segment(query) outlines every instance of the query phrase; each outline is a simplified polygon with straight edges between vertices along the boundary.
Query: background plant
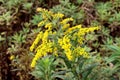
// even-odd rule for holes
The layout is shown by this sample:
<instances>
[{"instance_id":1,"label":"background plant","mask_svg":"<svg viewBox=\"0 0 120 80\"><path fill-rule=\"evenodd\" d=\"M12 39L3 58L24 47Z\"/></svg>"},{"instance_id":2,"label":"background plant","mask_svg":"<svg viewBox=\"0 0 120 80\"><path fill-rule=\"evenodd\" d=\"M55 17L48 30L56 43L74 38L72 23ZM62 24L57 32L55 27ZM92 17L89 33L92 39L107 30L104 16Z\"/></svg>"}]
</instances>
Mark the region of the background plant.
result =
<instances>
[{"instance_id":1,"label":"background plant","mask_svg":"<svg viewBox=\"0 0 120 80\"><path fill-rule=\"evenodd\" d=\"M119 73L119 68L120 64L119 61L120 63L119 58L120 54L120 50L119 46L113 45L109 45L111 46L106 46L111 49L113 53L107 60L107 63L109 63L110 68L108 68L112 70L108 70L111 72L109 72L112 77L112 75L116 75L119 76L115 78L120 79L119 75L118 71Z\"/></svg>"}]
</instances>

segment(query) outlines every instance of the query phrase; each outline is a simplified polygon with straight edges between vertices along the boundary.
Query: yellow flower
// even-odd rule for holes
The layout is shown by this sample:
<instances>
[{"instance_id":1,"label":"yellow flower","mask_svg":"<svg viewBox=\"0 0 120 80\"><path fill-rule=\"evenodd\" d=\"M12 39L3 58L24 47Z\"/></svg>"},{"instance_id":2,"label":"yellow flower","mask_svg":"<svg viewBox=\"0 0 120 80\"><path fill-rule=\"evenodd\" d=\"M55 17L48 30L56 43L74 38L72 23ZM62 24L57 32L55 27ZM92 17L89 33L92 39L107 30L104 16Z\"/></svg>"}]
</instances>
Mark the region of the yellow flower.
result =
<instances>
[{"instance_id":1,"label":"yellow flower","mask_svg":"<svg viewBox=\"0 0 120 80\"><path fill-rule=\"evenodd\" d=\"M40 27L44 25L46 21L47 20L44 20L38 23L38 27Z\"/></svg>"},{"instance_id":2,"label":"yellow flower","mask_svg":"<svg viewBox=\"0 0 120 80\"><path fill-rule=\"evenodd\" d=\"M65 32L65 34L67 34L76 29L81 29L81 25L78 25L67 29Z\"/></svg>"},{"instance_id":3,"label":"yellow flower","mask_svg":"<svg viewBox=\"0 0 120 80\"><path fill-rule=\"evenodd\" d=\"M64 49L66 55L68 59L68 60L72 60L73 59L72 54L70 49L72 45L70 43L70 39L66 36L64 36L63 39L59 39L58 42L62 48L63 49Z\"/></svg>"},{"instance_id":4,"label":"yellow flower","mask_svg":"<svg viewBox=\"0 0 120 80\"><path fill-rule=\"evenodd\" d=\"M35 67L36 63L36 61L42 57L42 56L46 56L48 52L49 53L52 53L52 47L53 43L51 42L45 42L47 43L43 43L39 46L38 47L36 50L36 54L32 61L31 66L31 67Z\"/></svg>"},{"instance_id":5,"label":"yellow flower","mask_svg":"<svg viewBox=\"0 0 120 80\"><path fill-rule=\"evenodd\" d=\"M68 60L72 61L73 59L73 57L70 49L66 49L68 50L65 50L65 53L68 59Z\"/></svg>"},{"instance_id":6,"label":"yellow flower","mask_svg":"<svg viewBox=\"0 0 120 80\"><path fill-rule=\"evenodd\" d=\"M42 14L42 18L47 21L48 19L48 17L44 14Z\"/></svg>"},{"instance_id":7,"label":"yellow flower","mask_svg":"<svg viewBox=\"0 0 120 80\"><path fill-rule=\"evenodd\" d=\"M79 55L84 57L85 58L89 58L90 56L89 55L85 50L85 49L80 47L79 51L80 49Z\"/></svg>"},{"instance_id":8,"label":"yellow flower","mask_svg":"<svg viewBox=\"0 0 120 80\"><path fill-rule=\"evenodd\" d=\"M36 64L36 61L34 60L32 60L30 67L34 68Z\"/></svg>"},{"instance_id":9,"label":"yellow flower","mask_svg":"<svg viewBox=\"0 0 120 80\"><path fill-rule=\"evenodd\" d=\"M51 34L56 34L58 32L55 31Z\"/></svg>"},{"instance_id":10,"label":"yellow flower","mask_svg":"<svg viewBox=\"0 0 120 80\"><path fill-rule=\"evenodd\" d=\"M51 16L54 15L53 12L49 11L48 10L48 14Z\"/></svg>"},{"instance_id":11,"label":"yellow flower","mask_svg":"<svg viewBox=\"0 0 120 80\"><path fill-rule=\"evenodd\" d=\"M37 12L41 12L46 15L47 14L52 15L54 13L44 8L42 8L38 7L36 10Z\"/></svg>"},{"instance_id":12,"label":"yellow flower","mask_svg":"<svg viewBox=\"0 0 120 80\"><path fill-rule=\"evenodd\" d=\"M40 40L43 36L43 32L40 32L37 36L33 43L30 47L30 51L34 51L33 50L36 46Z\"/></svg>"},{"instance_id":13,"label":"yellow flower","mask_svg":"<svg viewBox=\"0 0 120 80\"><path fill-rule=\"evenodd\" d=\"M47 10L43 10L42 13L43 19L46 19L52 16L53 14L53 12Z\"/></svg>"},{"instance_id":14,"label":"yellow flower","mask_svg":"<svg viewBox=\"0 0 120 80\"><path fill-rule=\"evenodd\" d=\"M65 19L60 22L61 24L65 24L69 22L69 21L73 21L73 18L67 18Z\"/></svg>"},{"instance_id":15,"label":"yellow flower","mask_svg":"<svg viewBox=\"0 0 120 80\"><path fill-rule=\"evenodd\" d=\"M52 15L53 17L53 19L63 18L64 16L65 15L61 13L57 13Z\"/></svg>"},{"instance_id":16,"label":"yellow flower","mask_svg":"<svg viewBox=\"0 0 120 80\"><path fill-rule=\"evenodd\" d=\"M62 28L63 30L69 27L71 25L69 24L64 24Z\"/></svg>"},{"instance_id":17,"label":"yellow flower","mask_svg":"<svg viewBox=\"0 0 120 80\"><path fill-rule=\"evenodd\" d=\"M15 58L14 54L13 56L12 54L9 59L12 60Z\"/></svg>"},{"instance_id":18,"label":"yellow flower","mask_svg":"<svg viewBox=\"0 0 120 80\"><path fill-rule=\"evenodd\" d=\"M77 39L78 43L82 45L84 40L83 36L79 35Z\"/></svg>"},{"instance_id":19,"label":"yellow flower","mask_svg":"<svg viewBox=\"0 0 120 80\"><path fill-rule=\"evenodd\" d=\"M86 52L85 52L83 56L85 58L90 58L89 54Z\"/></svg>"},{"instance_id":20,"label":"yellow flower","mask_svg":"<svg viewBox=\"0 0 120 80\"><path fill-rule=\"evenodd\" d=\"M43 56L39 53L37 53L33 59L30 66L33 67L35 67L37 60L41 57Z\"/></svg>"},{"instance_id":21,"label":"yellow flower","mask_svg":"<svg viewBox=\"0 0 120 80\"><path fill-rule=\"evenodd\" d=\"M48 34L49 34L48 30L46 30L43 35L42 40L43 43L47 42L48 38Z\"/></svg>"},{"instance_id":22,"label":"yellow flower","mask_svg":"<svg viewBox=\"0 0 120 80\"><path fill-rule=\"evenodd\" d=\"M53 50L54 54L54 55L58 57L58 50L56 46Z\"/></svg>"},{"instance_id":23,"label":"yellow flower","mask_svg":"<svg viewBox=\"0 0 120 80\"><path fill-rule=\"evenodd\" d=\"M39 7L35 10L38 12L42 11L43 9Z\"/></svg>"},{"instance_id":24,"label":"yellow flower","mask_svg":"<svg viewBox=\"0 0 120 80\"><path fill-rule=\"evenodd\" d=\"M35 10L38 12L48 12L48 10L44 8L39 7Z\"/></svg>"},{"instance_id":25,"label":"yellow flower","mask_svg":"<svg viewBox=\"0 0 120 80\"><path fill-rule=\"evenodd\" d=\"M85 50L85 48L83 48L79 46L80 47L78 47L73 50L74 56L75 57L81 56L85 58L89 58L90 56L89 55Z\"/></svg>"},{"instance_id":26,"label":"yellow flower","mask_svg":"<svg viewBox=\"0 0 120 80\"><path fill-rule=\"evenodd\" d=\"M99 27L91 27L89 28L83 28L79 29L78 35L85 35L86 33L94 31L99 29Z\"/></svg>"},{"instance_id":27,"label":"yellow flower","mask_svg":"<svg viewBox=\"0 0 120 80\"><path fill-rule=\"evenodd\" d=\"M52 28L52 23L47 23L45 26L45 28L48 28L49 32Z\"/></svg>"}]
</instances>

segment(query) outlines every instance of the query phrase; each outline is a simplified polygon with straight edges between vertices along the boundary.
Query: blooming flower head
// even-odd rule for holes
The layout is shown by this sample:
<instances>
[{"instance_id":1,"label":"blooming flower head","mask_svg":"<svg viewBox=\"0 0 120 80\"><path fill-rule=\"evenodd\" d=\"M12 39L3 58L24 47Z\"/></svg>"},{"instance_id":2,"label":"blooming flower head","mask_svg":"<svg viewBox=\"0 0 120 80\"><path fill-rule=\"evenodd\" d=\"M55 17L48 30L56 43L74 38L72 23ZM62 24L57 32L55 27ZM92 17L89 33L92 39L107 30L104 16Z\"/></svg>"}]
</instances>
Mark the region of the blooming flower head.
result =
<instances>
[{"instance_id":1,"label":"blooming flower head","mask_svg":"<svg viewBox=\"0 0 120 80\"><path fill-rule=\"evenodd\" d=\"M47 43L42 43L41 46L40 44L36 50L36 54L32 61L31 66L31 67L35 67L37 60L41 58L42 56L46 56L49 51L51 54L52 50L52 44L54 43L50 42L45 42Z\"/></svg>"},{"instance_id":2,"label":"blooming flower head","mask_svg":"<svg viewBox=\"0 0 120 80\"><path fill-rule=\"evenodd\" d=\"M63 49L64 49L66 55L68 59L68 60L72 60L72 56L71 49L70 50L71 46L70 39L66 36L64 36L63 39L59 39L58 42L62 48Z\"/></svg>"},{"instance_id":3,"label":"blooming flower head","mask_svg":"<svg viewBox=\"0 0 120 80\"><path fill-rule=\"evenodd\" d=\"M76 25L78 26L74 26L66 30L65 34L67 34L76 29L81 29L81 25Z\"/></svg>"},{"instance_id":4,"label":"blooming flower head","mask_svg":"<svg viewBox=\"0 0 120 80\"><path fill-rule=\"evenodd\" d=\"M70 24L66 23L68 24L64 24L62 28L63 30L70 27Z\"/></svg>"},{"instance_id":5,"label":"blooming flower head","mask_svg":"<svg viewBox=\"0 0 120 80\"><path fill-rule=\"evenodd\" d=\"M53 15L52 14L53 19L63 18L64 16L65 15L61 13L57 13Z\"/></svg>"},{"instance_id":6,"label":"blooming flower head","mask_svg":"<svg viewBox=\"0 0 120 80\"><path fill-rule=\"evenodd\" d=\"M47 23L45 26L45 28L48 28L49 32L52 28L52 23L50 22L51 23Z\"/></svg>"},{"instance_id":7,"label":"blooming flower head","mask_svg":"<svg viewBox=\"0 0 120 80\"><path fill-rule=\"evenodd\" d=\"M30 51L34 51L33 50L39 42L43 35L43 32L40 32L37 36L30 48Z\"/></svg>"},{"instance_id":8,"label":"blooming flower head","mask_svg":"<svg viewBox=\"0 0 120 80\"><path fill-rule=\"evenodd\" d=\"M73 18L65 18L67 19L63 19L61 22L61 24L65 24L69 22L69 21L73 21Z\"/></svg>"}]
</instances>

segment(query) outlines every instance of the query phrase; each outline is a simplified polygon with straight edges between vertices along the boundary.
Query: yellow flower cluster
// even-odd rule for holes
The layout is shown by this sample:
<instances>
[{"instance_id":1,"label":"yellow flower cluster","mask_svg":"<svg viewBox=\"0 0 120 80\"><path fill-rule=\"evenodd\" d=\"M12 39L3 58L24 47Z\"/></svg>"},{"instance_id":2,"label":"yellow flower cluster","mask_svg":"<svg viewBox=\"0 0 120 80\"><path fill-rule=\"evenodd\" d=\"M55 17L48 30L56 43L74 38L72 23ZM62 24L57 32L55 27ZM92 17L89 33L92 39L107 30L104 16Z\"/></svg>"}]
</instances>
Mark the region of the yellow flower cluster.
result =
<instances>
[{"instance_id":1,"label":"yellow flower cluster","mask_svg":"<svg viewBox=\"0 0 120 80\"><path fill-rule=\"evenodd\" d=\"M79 35L84 35L89 32L91 32L95 30L98 30L100 28L98 27L91 27L89 28L80 28L78 34Z\"/></svg>"},{"instance_id":2,"label":"yellow flower cluster","mask_svg":"<svg viewBox=\"0 0 120 80\"><path fill-rule=\"evenodd\" d=\"M80 47L78 47L73 50L74 56L83 56L85 58L89 58L90 57L87 52L86 52L84 48Z\"/></svg>"},{"instance_id":3,"label":"yellow flower cluster","mask_svg":"<svg viewBox=\"0 0 120 80\"><path fill-rule=\"evenodd\" d=\"M69 22L69 21L73 21L73 18L65 18L67 19L63 19L61 22L61 24L65 24Z\"/></svg>"},{"instance_id":4,"label":"yellow flower cluster","mask_svg":"<svg viewBox=\"0 0 120 80\"><path fill-rule=\"evenodd\" d=\"M35 10L38 12L41 12L47 14L47 13L51 15L54 13L50 11L49 11L46 9L39 7Z\"/></svg>"},{"instance_id":5,"label":"yellow flower cluster","mask_svg":"<svg viewBox=\"0 0 120 80\"><path fill-rule=\"evenodd\" d=\"M58 57L58 51L57 47L54 47L53 50L54 53L53 54Z\"/></svg>"},{"instance_id":6,"label":"yellow flower cluster","mask_svg":"<svg viewBox=\"0 0 120 80\"><path fill-rule=\"evenodd\" d=\"M77 25L77 26L72 27L66 30L65 34L67 34L76 29L81 29L81 25Z\"/></svg>"},{"instance_id":7,"label":"yellow flower cluster","mask_svg":"<svg viewBox=\"0 0 120 80\"><path fill-rule=\"evenodd\" d=\"M74 48L72 52L71 50L72 44L70 43L70 39L68 37L64 36L63 39L59 39L58 42L62 48L62 50L63 48L68 59L69 60L71 61L75 58L79 56L83 56L85 58L89 58L90 57L86 51L85 50L85 49L79 46L76 48L75 46L75 50ZM73 55L73 53L74 53L74 54Z\"/></svg>"},{"instance_id":8,"label":"yellow flower cluster","mask_svg":"<svg viewBox=\"0 0 120 80\"><path fill-rule=\"evenodd\" d=\"M58 42L62 48L63 49L64 49L66 55L68 59L68 60L72 60L73 56L72 57L71 49L70 49L72 45L71 46L70 39L66 36L64 36L63 39L59 39Z\"/></svg>"},{"instance_id":9,"label":"yellow flower cluster","mask_svg":"<svg viewBox=\"0 0 120 80\"><path fill-rule=\"evenodd\" d=\"M46 28L48 28L48 31L52 30L52 23L50 22L46 24L45 27Z\"/></svg>"},{"instance_id":10,"label":"yellow flower cluster","mask_svg":"<svg viewBox=\"0 0 120 80\"><path fill-rule=\"evenodd\" d=\"M57 13L53 15L52 14L53 19L63 18L64 16L65 15L61 13Z\"/></svg>"},{"instance_id":11,"label":"yellow flower cluster","mask_svg":"<svg viewBox=\"0 0 120 80\"><path fill-rule=\"evenodd\" d=\"M70 27L70 24L66 23L68 24L64 24L62 28L64 31L65 29Z\"/></svg>"},{"instance_id":12,"label":"yellow flower cluster","mask_svg":"<svg viewBox=\"0 0 120 80\"><path fill-rule=\"evenodd\" d=\"M39 27L43 26L46 22L46 20L42 21L38 23L38 27Z\"/></svg>"},{"instance_id":13,"label":"yellow flower cluster","mask_svg":"<svg viewBox=\"0 0 120 80\"><path fill-rule=\"evenodd\" d=\"M48 41L48 34L49 34L48 30L46 30L43 35L42 38L42 42L45 43Z\"/></svg>"},{"instance_id":14,"label":"yellow flower cluster","mask_svg":"<svg viewBox=\"0 0 120 80\"><path fill-rule=\"evenodd\" d=\"M91 27L89 28L80 28L77 34L78 39L76 40L80 43L78 44L82 44L84 40L84 38L83 38L86 33L93 32L94 30L98 30L100 28L98 27Z\"/></svg>"},{"instance_id":15,"label":"yellow flower cluster","mask_svg":"<svg viewBox=\"0 0 120 80\"><path fill-rule=\"evenodd\" d=\"M43 24L45 22L46 22L46 20L50 19L50 16L53 15L53 12L50 11L43 8L40 8L40 7L36 9L36 11L41 13L42 17L44 20L44 21L40 23Z\"/></svg>"},{"instance_id":16,"label":"yellow flower cluster","mask_svg":"<svg viewBox=\"0 0 120 80\"><path fill-rule=\"evenodd\" d=\"M37 47L39 48L36 49L36 54L32 61L31 66L31 67L35 67L36 63L37 60L43 56L46 56L48 54L46 53L51 53L52 51L52 44L54 43L50 42L45 42L47 43L43 43Z\"/></svg>"},{"instance_id":17,"label":"yellow flower cluster","mask_svg":"<svg viewBox=\"0 0 120 80\"><path fill-rule=\"evenodd\" d=\"M71 27L72 23L70 26L69 22L74 20L71 18L65 18L64 20L64 14L60 13L54 13L45 9L41 8L37 8L37 12L40 12L43 17L43 20L38 23L38 27L43 28L41 27L45 27L42 29L40 29L44 31L40 31L32 45L31 44L30 51L34 51L36 54L32 61L31 66L31 67L35 67L36 61L40 58L47 55L48 53L52 53L54 55L59 56L58 54L62 55L60 54L64 53L66 55L67 59L71 61L76 58L80 56L84 57L85 58L89 58L89 55L81 45L83 45L84 38L83 38L86 33L91 32L95 30L97 30L100 28L98 27L82 28L82 25L79 25Z\"/></svg>"},{"instance_id":18,"label":"yellow flower cluster","mask_svg":"<svg viewBox=\"0 0 120 80\"><path fill-rule=\"evenodd\" d=\"M73 38L77 39L76 38L78 39L76 40L80 43L78 44L82 44L84 39L83 36L87 33L91 32L95 30L98 30L100 28L98 27L94 27L86 28L82 28L82 25L76 25L78 26L74 26L72 27L67 29L64 33L64 34L68 34L75 30L78 30L73 34Z\"/></svg>"},{"instance_id":19,"label":"yellow flower cluster","mask_svg":"<svg viewBox=\"0 0 120 80\"><path fill-rule=\"evenodd\" d=\"M40 32L37 36L30 48L30 51L33 51L35 47L36 47L40 40L43 36L43 32Z\"/></svg>"},{"instance_id":20,"label":"yellow flower cluster","mask_svg":"<svg viewBox=\"0 0 120 80\"><path fill-rule=\"evenodd\" d=\"M45 9L41 8L37 8L37 10L36 11L41 13L43 20L38 23L38 27L40 27L44 26L45 28L49 28L49 31L52 27L53 23L51 23L51 20L58 20L63 18L64 16L64 14L60 13L54 13ZM69 21L73 19L71 18L67 19L63 21ZM56 24L57 24L57 23L56 22Z\"/></svg>"},{"instance_id":21,"label":"yellow flower cluster","mask_svg":"<svg viewBox=\"0 0 120 80\"><path fill-rule=\"evenodd\" d=\"M50 43L50 39L48 42L48 38L49 32L47 29L43 34L42 30L37 36L37 37L30 48L30 51L33 51L34 47L35 49L36 54L32 61L31 66L32 67L34 67L36 63L37 60L43 56L47 55L48 51L49 53L52 52L52 48L51 48L53 43L51 41ZM37 48L36 47L36 46L41 40L42 42L42 44L37 47Z\"/></svg>"},{"instance_id":22,"label":"yellow flower cluster","mask_svg":"<svg viewBox=\"0 0 120 80\"><path fill-rule=\"evenodd\" d=\"M38 12L45 10L45 9L39 7L35 10Z\"/></svg>"}]
</instances>

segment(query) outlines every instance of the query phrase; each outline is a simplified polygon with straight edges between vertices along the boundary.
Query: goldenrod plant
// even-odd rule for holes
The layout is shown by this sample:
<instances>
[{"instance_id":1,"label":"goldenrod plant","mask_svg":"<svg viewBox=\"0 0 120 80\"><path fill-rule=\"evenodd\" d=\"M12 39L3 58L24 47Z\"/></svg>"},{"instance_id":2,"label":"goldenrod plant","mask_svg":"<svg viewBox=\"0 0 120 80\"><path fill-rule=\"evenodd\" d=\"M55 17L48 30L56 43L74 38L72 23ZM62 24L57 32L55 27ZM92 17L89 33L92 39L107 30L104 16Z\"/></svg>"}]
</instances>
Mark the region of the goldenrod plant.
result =
<instances>
[{"instance_id":1,"label":"goldenrod plant","mask_svg":"<svg viewBox=\"0 0 120 80\"><path fill-rule=\"evenodd\" d=\"M43 8L37 8L37 10L42 16L42 20L38 23L38 27L41 29L33 43L30 48L30 51L32 51L36 54L35 55L32 61L30 66L33 68L37 65L35 64L39 64L38 60L41 59L46 56L51 55L52 55L57 58L59 57L63 57L68 62L72 62L73 65L71 65L72 68L74 64L76 61L77 60L79 62L77 59L80 58L82 62L82 60L90 58L90 57L89 53L85 50L84 45L84 37L86 33L93 32L95 30L97 30L101 28L98 26L96 27L82 28L82 26L81 24L73 26L71 22L75 20L72 18L66 18L65 19L64 14L60 13L54 13L50 11ZM75 71L71 69L73 72ZM51 80L50 78L49 80Z\"/></svg>"},{"instance_id":2,"label":"goldenrod plant","mask_svg":"<svg viewBox=\"0 0 120 80\"><path fill-rule=\"evenodd\" d=\"M86 33L91 32L95 30L97 30L100 28L98 27L82 28L82 25L72 26L71 27L69 21L73 21L73 19L71 18L65 18L64 20L64 14L58 13L54 13L45 9L39 8L36 10L39 11L41 13L43 20L40 21L38 25L38 27L40 27L42 30L43 28L45 29L40 31L32 45L31 44L30 51L31 51L35 50L34 51L36 54L31 64L31 67L34 67L36 63L37 60L43 56L45 56L49 54L47 53L57 54L55 55L60 55L65 54L68 59L69 60L73 60L78 56L83 56L84 58L88 58L90 57L88 53L85 51L84 47L81 46L83 46L84 36ZM56 52L58 53L55 53Z\"/></svg>"}]
</instances>

